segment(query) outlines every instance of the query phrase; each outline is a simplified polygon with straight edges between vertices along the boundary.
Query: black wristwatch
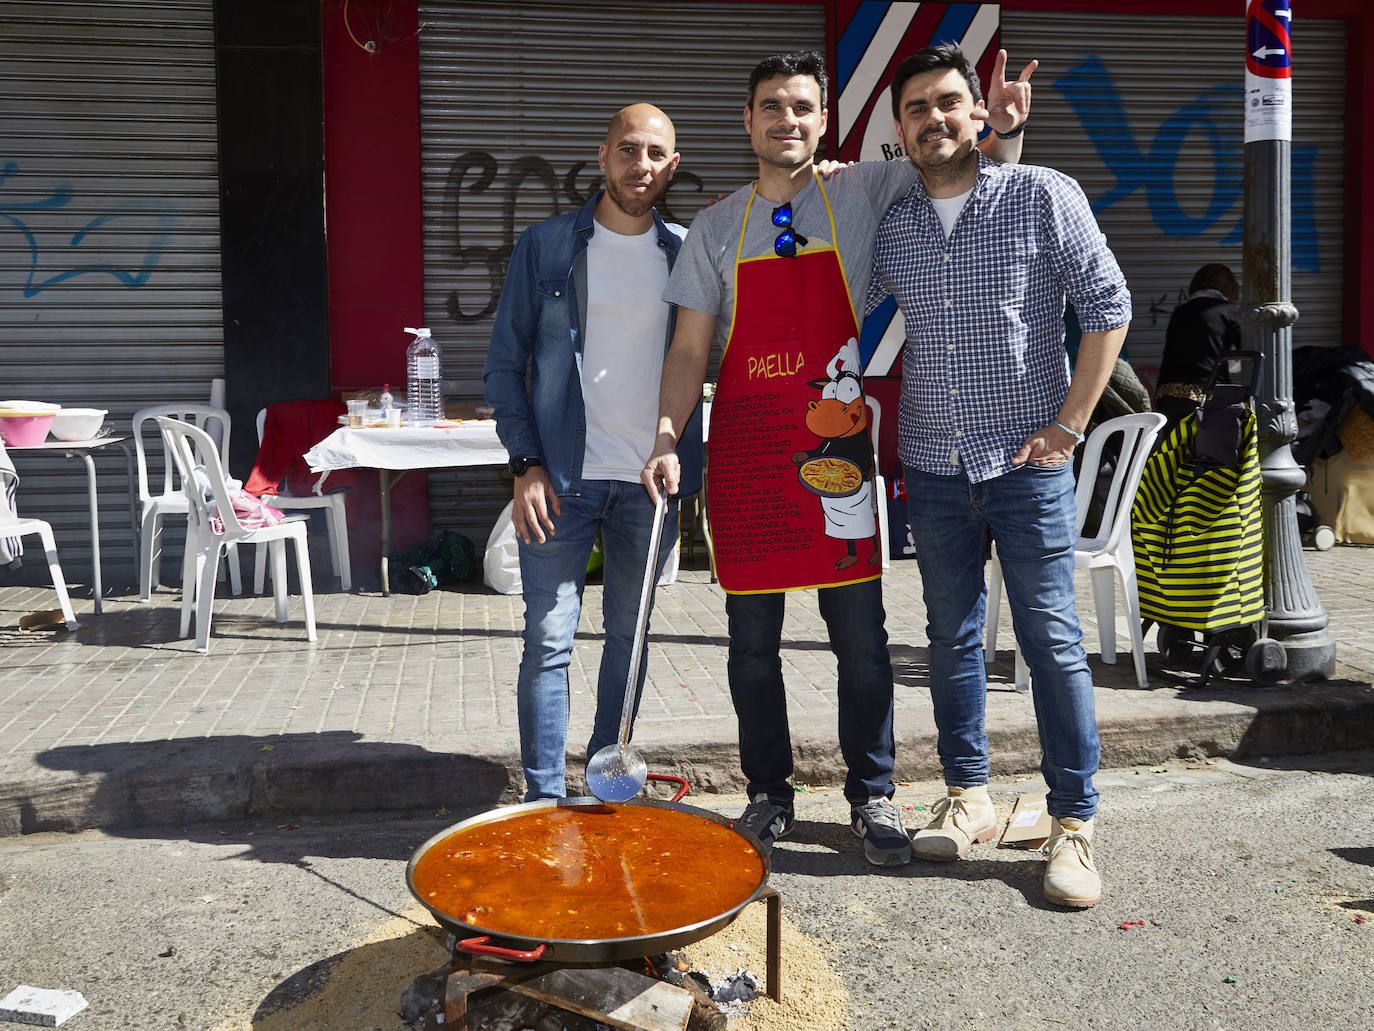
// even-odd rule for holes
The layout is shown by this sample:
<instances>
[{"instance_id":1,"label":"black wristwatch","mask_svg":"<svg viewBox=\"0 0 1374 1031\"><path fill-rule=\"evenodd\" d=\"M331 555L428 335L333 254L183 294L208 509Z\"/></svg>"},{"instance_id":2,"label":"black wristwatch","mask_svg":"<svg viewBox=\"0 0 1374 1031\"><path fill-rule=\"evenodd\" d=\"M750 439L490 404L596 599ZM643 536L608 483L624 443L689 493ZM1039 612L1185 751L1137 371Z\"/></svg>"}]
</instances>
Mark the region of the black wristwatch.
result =
<instances>
[{"instance_id":1,"label":"black wristwatch","mask_svg":"<svg viewBox=\"0 0 1374 1031\"><path fill-rule=\"evenodd\" d=\"M542 466L542 459L536 456L515 456L508 459L508 469L514 477L522 477L531 467Z\"/></svg>"}]
</instances>

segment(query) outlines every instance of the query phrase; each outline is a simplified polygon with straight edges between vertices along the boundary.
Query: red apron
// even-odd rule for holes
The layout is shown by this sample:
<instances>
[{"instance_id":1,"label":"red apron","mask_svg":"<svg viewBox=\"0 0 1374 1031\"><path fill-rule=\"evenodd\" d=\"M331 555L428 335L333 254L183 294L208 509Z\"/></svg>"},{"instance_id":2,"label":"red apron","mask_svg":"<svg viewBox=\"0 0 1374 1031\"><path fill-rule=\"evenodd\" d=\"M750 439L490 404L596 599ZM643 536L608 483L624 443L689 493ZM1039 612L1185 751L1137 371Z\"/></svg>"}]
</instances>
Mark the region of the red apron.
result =
<instances>
[{"instance_id":1,"label":"red apron","mask_svg":"<svg viewBox=\"0 0 1374 1031\"><path fill-rule=\"evenodd\" d=\"M822 396L819 382L827 379L827 367L846 343L858 339L858 329L839 255L833 246L813 245L792 258L771 256L742 260L743 238L750 211L747 207L735 265L735 308L712 406L708 446L707 499L715 569L725 592L743 594L838 586L880 577L870 457L864 462L850 461L856 448L871 456L872 450L861 398L856 407L864 421L857 434L829 442L807 427L808 412ZM804 463L802 456L831 448L838 457ZM834 219L830 212L830 241L835 240Z\"/></svg>"}]
</instances>

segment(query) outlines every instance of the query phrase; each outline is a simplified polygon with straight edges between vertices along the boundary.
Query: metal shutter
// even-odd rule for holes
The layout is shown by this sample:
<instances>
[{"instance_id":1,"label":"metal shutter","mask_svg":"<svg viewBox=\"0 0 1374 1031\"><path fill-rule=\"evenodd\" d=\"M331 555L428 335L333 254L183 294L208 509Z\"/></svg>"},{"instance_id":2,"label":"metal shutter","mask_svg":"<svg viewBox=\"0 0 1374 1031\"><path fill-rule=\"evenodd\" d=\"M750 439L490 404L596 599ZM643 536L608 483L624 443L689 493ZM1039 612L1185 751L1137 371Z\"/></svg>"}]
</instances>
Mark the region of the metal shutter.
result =
<instances>
[{"instance_id":1,"label":"metal shutter","mask_svg":"<svg viewBox=\"0 0 1374 1031\"><path fill-rule=\"evenodd\" d=\"M1134 318L1126 345L1133 365L1158 365L1168 318L1198 266L1217 260L1242 274L1244 18L1051 13L1003 8L1001 40L1017 70L1032 56L1040 60L1023 160L1056 167L1080 181L1129 283L1134 301ZM1293 346L1341 344L1343 276L1343 140L1338 121L1330 131L1295 132L1292 163L1293 301L1300 310ZM1345 22L1298 18L1293 29L1295 127L1327 122L1345 107Z\"/></svg>"},{"instance_id":2,"label":"metal shutter","mask_svg":"<svg viewBox=\"0 0 1374 1031\"><path fill-rule=\"evenodd\" d=\"M772 52L826 48L823 4L733 3L638 4L572 2L422 4L421 63L426 317L441 345L447 395L470 401L482 397L481 373L507 258L520 232L533 223L576 208L600 186L596 151L612 114L626 104L643 100L661 106L674 120L682 162L661 213L686 225L708 197L737 188L756 177L756 162L741 124L749 70ZM429 478L432 528L460 528L482 545L499 511L510 499L510 481L495 470L435 473Z\"/></svg>"},{"instance_id":3,"label":"metal shutter","mask_svg":"<svg viewBox=\"0 0 1374 1031\"><path fill-rule=\"evenodd\" d=\"M142 406L167 401L208 399L211 378L223 375L215 116L215 70L211 0L166 3L0 1L0 370L0 399L20 398L110 409L105 426L127 433L131 414ZM89 568L85 478L81 464L56 456L20 458L22 510L53 522L68 580L83 581ZM98 459L105 583L128 583L134 572L122 457L117 448L107 448L110 457ZM26 570L41 580L48 574L31 550Z\"/></svg>"}]
</instances>

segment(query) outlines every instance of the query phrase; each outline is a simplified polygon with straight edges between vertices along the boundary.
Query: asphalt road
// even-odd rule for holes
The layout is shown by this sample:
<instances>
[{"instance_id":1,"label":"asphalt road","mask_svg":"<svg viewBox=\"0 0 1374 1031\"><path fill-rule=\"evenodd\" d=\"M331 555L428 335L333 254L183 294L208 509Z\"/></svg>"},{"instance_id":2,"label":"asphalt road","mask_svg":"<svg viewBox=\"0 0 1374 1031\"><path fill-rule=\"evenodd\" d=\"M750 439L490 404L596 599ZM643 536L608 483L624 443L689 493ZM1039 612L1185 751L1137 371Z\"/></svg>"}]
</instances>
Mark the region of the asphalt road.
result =
<instances>
[{"instance_id":1,"label":"asphalt road","mask_svg":"<svg viewBox=\"0 0 1374 1031\"><path fill-rule=\"evenodd\" d=\"M1097 1029L1359 1029L1374 1026L1374 755L1360 752L1242 766L1219 760L1104 772L1098 835L1106 898L1095 910L1065 913L1041 902L1039 859L1032 853L981 846L962 863L877 870L866 866L845 822L848 807L832 789L797 796L798 833L774 852L773 884L782 894L785 921L802 931L785 949L783 977L789 1015L760 1000L746 1019L766 1028ZM218 825L196 832L42 834L0 840L0 997L19 984L80 990L90 1006L63 1025L73 1031L240 1031L401 1031L400 994L413 978L444 962L442 938L413 906L403 880L404 863L416 846L463 812L431 820L357 825ZM818 965L841 993L813 1012L795 1009ZM1041 788L1033 779L995 781L993 797L1005 814L1019 792ZM912 807L934 801L935 784L902 785L897 801ZM743 803L740 797L708 795L687 800L734 815ZM920 826L923 813L909 808L907 826Z\"/></svg>"}]
</instances>

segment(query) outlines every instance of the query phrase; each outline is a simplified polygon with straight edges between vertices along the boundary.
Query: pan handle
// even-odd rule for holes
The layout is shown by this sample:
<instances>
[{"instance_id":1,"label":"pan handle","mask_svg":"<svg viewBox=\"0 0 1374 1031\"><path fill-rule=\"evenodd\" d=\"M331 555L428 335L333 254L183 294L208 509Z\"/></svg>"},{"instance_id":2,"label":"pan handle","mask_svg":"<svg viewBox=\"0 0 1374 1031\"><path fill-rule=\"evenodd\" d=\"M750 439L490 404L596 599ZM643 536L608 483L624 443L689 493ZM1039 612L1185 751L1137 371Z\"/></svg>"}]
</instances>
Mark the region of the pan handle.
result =
<instances>
[{"instance_id":1,"label":"pan handle","mask_svg":"<svg viewBox=\"0 0 1374 1031\"><path fill-rule=\"evenodd\" d=\"M649 773L646 779L656 781L676 783L679 786L677 791L670 800L672 802L678 802L689 793L690 788L687 780L680 776L664 774Z\"/></svg>"},{"instance_id":2,"label":"pan handle","mask_svg":"<svg viewBox=\"0 0 1374 1031\"><path fill-rule=\"evenodd\" d=\"M465 953L491 956L521 962L531 962L539 960L544 954L548 947L546 943L541 943L536 949L529 951L521 951L490 945L490 936L481 936L458 941L455 946L457 950Z\"/></svg>"}]
</instances>

